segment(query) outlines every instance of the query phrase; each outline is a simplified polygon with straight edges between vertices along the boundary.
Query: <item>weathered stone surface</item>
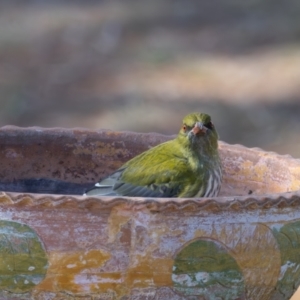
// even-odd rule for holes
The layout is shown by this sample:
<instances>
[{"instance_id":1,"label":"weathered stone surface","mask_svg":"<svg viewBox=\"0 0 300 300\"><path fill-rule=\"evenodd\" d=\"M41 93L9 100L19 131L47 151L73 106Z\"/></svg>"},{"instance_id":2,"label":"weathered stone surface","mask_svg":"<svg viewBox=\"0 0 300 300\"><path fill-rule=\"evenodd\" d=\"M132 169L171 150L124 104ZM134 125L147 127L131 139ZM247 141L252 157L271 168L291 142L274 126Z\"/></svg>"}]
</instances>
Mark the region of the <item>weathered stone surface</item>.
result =
<instances>
[{"instance_id":1,"label":"weathered stone surface","mask_svg":"<svg viewBox=\"0 0 300 300\"><path fill-rule=\"evenodd\" d=\"M0 195L0 220L2 230L0 236L0 254L2 258L0 269L1 299L190 299L216 299L222 295L222 299L289 299L299 283L300 262L297 254L299 250L300 194L300 161L289 157L247 148L219 143L225 176L220 197L209 199L176 199L109 197L86 197L75 195L63 195L20 193L3 191ZM1 159L0 182L11 190L17 185L17 189L29 187L25 183L38 178L35 188L42 182L42 192L48 182L54 184L45 191L51 191L56 182L63 183L62 188L76 186L76 192L108 174L128 159L151 146L170 138L154 134L119 133L107 131L92 132L81 129L70 130L56 129L23 129L8 127L0 131ZM36 279L32 280L31 272L35 272ZM11 230L15 231L11 236L6 233Z\"/></svg>"}]
</instances>

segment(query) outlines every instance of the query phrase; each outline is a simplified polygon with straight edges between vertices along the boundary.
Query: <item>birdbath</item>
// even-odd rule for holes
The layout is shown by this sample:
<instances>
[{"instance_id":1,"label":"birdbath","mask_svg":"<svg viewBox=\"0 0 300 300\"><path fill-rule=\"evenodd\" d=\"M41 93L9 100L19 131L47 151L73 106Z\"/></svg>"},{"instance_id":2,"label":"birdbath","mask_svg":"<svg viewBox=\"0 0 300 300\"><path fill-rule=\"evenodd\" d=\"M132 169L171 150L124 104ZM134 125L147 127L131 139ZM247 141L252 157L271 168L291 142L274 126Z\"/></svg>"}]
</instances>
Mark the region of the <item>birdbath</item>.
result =
<instances>
[{"instance_id":1,"label":"birdbath","mask_svg":"<svg viewBox=\"0 0 300 300\"><path fill-rule=\"evenodd\" d=\"M132 157L153 146L167 140L172 137L152 133L144 134L130 132L92 131L81 129L65 129L21 128L9 126L0 130L1 159L0 180L0 229L0 299L178 299L289 299L300 283L300 161L287 156L220 142L220 152L223 165L224 177L220 197L195 199L164 198L106 197L87 197L81 196L85 189L115 170Z\"/></svg>"}]
</instances>

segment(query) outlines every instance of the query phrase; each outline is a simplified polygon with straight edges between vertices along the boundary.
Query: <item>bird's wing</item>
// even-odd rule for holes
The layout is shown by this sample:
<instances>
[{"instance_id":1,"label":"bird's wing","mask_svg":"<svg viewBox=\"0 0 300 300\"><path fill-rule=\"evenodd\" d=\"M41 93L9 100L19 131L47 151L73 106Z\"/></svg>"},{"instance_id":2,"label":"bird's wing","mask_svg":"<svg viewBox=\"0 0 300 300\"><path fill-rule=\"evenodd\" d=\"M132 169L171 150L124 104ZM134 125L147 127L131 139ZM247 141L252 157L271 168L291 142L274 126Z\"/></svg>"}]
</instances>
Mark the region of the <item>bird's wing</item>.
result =
<instances>
[{"instance_id":1,"label":"bird's wing","mask_svg":"<svg viewBox=\"0 0 300 300\"><path fill-rule=\"evenodd\" d=\"M189 166L187 160L178 153L171 144L164 143L132 159L121 168L111 175L95 185L93 189L87 192L86 195L116 195L142 197L176 197L189 186L195 186L195 181L199 182L200 178L195 178L195 175Z\"/></svg>"},{"instance_id":2,"label":"bird's wing","mask_svg":"<svg viewBox=\"0 0 300 300\"><path fill-rule=\"evenodd\" d=\"M144 197L176 197L179 193L181 189L181 185L174 182L175 183L167 183L155 184L155 183L148 185L144 186L138 185L138 183L119 182L114 186L114 191L119 195L127 196Z\"/></svg>"},{"instance_id":3,"label":"bird's wing","mask_svg":"<svg viewBox=\"0 0 300 300\"><path fill-rule=\"evenodd\" d=\"M158 166L139 172L139 170L131 170L131 168L123 168L118 170L98 183L90 190L86 192L86 195L93 196L97 195L112 196L120 195L124 196L147 197L174 197L178 195L182 189L183 181L178 176L181 172L177 170L165 170L163 163L157 171ZM177 163L175 167L179 167ZM125 172L126 176L122 176ZM170 166L170 160L168 165Z\"/></svg>"}]
</instances>

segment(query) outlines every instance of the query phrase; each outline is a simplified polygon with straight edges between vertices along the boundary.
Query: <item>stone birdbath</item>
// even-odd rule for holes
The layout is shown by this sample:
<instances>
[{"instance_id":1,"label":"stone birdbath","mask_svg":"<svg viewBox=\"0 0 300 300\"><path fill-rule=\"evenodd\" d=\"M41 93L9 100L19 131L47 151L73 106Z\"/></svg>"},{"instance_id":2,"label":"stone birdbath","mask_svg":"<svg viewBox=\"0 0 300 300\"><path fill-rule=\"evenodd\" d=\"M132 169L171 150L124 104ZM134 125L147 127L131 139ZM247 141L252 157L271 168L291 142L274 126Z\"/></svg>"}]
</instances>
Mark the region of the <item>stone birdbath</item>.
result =
<instances>
[{"instance_id":1,"label":"stone birdbath","mask_svg":"<svg viewBox=\"0 0 300 300\"><path fill-rule=\"evenodd\" d=\"M20 128L8 126L0 130L1 163L0 176L0 257L0 299L172 299L176 300L189 299L289 299L300 283L300 161L289 157L220 142L220 150L224 171L224 179L220 196L215 198L181 199L171 198L85 197L81 195L86 188L116 169L123 163L146 149L171 138L163 135L126 132L31 128Z\"/></svg>"}]
</instances>

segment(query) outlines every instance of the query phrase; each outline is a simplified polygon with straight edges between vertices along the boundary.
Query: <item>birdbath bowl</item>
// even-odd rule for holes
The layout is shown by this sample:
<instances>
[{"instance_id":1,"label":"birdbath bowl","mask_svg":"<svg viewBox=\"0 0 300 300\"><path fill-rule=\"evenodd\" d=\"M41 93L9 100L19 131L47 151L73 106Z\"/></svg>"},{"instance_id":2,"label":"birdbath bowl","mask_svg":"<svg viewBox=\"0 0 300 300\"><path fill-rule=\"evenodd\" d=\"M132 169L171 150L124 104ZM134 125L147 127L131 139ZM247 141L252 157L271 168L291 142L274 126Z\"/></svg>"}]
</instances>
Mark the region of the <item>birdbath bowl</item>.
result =
<instances>
[{"instance_id":1,"label":"birdbath bowl","mask_svg":"<svg viewBox=\"0 0 300 300\"><path fill-rule=\"evenodd\" d=\"M189 299L289 299L300 283L300 161L290 157L220 142L220 151L224 173L224 178L220 196L216 198L195 198L191 199L116 197L81 197L84 190L119 167L126 161L143 151L172 137L152 133L146 134L127 132L32 128L20 128L8 126L0 130L1 159L0 178L1 193L0 198L0 299L172 299L176 300Z\"/></svg>"}]
</instances>

